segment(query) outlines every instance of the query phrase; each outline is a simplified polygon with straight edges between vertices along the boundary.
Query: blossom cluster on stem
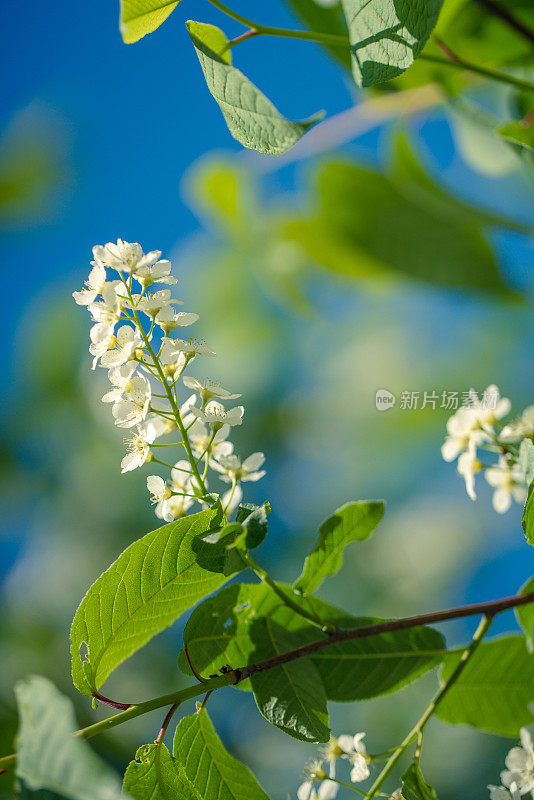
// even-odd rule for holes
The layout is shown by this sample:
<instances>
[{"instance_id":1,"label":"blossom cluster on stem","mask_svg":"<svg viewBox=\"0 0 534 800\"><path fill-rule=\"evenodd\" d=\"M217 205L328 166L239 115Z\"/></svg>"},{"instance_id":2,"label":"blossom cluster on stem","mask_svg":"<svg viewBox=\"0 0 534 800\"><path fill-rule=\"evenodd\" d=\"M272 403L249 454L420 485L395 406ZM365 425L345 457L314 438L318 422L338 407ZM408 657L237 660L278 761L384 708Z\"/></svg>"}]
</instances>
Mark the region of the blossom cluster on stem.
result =
<instances>
[{"instance_id":1,"label":"blossom cluster on stem","mask_svg":"<svg viewBox=\"0 0 534 800\"><path fill-rule=\"evenodd\" d=\"M202 506L213 499L208 487L208 473L230 486L220 499L227 515L239 505L243 497L242 482L259 480L266 473L261 468L265 460L263 453L254 453L243 460L234 451L234 446L229 440L231 428L242 424L244 407L239 404L226 409L224 402L237 400L242 395L229 392L210 378L202 380L184 373L198 357L215 357L215 352L200 339L182 337L178 332L196 323L200 317L197 313L175 310L183 302L173 298L170 289L160 287L176 285L177 280L171 273L171 261L161 258L161 251L144 252L140 245L118 239L116 244L111 242L93 247L92 268L83 288L72 293L76 304L87 307L92 321L89 350L93 358L93 370L98 366L107 369L110 387L101 400L110 405L115 426L131 430L126 453L121 462L121 472L126 473L152 462L163 465L171 471L167 481L158 475L148 475L147 484L157 517L170 522L188 513L195 504ZM169 460L167 447L179 448L181 458ZM190 396L180 398L181 391ZM147 291L155 285L155 291Z\"/></svg>"},{"instance_id":2,"label":"blossom cluster on stem","mask_svg":"<svg viewBox=\"0 0 534 800\"><path fill-rule=\"evenodd\" d=\"M511 410L510 400L501 396L497 386L491 384L485 391L481 400L473 389L469 392L469 403L461 407L447 422L447 436L441 449L443 458L449 462L457 460L458 473L464 478L467 492L471 500L476 500L475 476L482 471L486 480L493 489L493 508L499 513L506 513L514 500L519 503L524 503L527 497L528 487L526 469L520 458L520 446L524 440L534 441L534 406L527 407L518 418L504 425L500 422ZM490 463L484 461L489 457L493 457Z\"/></svg>"},{"instance_id":3,"label":"blossom cluster on stem","mask_svg":"<svg viewBox=\"0 0 534 800\"><path fill-rule=\"evenodd\" d=\"M520 730L520 745L512 748L507 755L505 761L506 769L502 771L500 776L502 786L488 786L490 793L490 800L517 800L526 795L534 799L534 749L531 735L526 727Z\"/></svg>"}]
</instances>

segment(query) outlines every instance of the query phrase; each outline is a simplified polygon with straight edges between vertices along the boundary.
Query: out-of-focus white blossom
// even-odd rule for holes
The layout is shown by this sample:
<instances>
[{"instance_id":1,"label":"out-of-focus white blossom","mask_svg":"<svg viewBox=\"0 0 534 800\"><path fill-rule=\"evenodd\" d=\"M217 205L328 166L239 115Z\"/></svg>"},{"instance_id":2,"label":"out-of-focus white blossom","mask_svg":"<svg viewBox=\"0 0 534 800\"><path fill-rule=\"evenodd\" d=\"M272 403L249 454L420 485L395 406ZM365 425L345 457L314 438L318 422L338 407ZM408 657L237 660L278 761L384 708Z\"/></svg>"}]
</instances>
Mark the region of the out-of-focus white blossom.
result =
<instances>
[{"instance_id":1,"label":"out-of-focus white blossom","mask_svg":"<svg viewBox=\"0 0 534 800\"><path fill-rule=\"evenodd\" d=\"M517 464L510 466L505 457L500 457L497 467L491 467L485 470L485 477L488 483L495 489L492 501L495 511L502 514L509 510L513 498L517 503L523 503L526 501L528 492L525 482L524 473Z\"/></svg>"},{"instance_id":2,"label":"out-of-focus white blossom","mask_svg":"<svg viewBox=\"0 0 534 800\"><path fill-rule=\"evenodd\" d=\"M482 469L482 465L477 456L476 447L472 441L467 450L460 454L458 461L458 473L464 478L466 487L467 494L472 500L476 500L476 495L474 487L475 483L475 475Z\"/></svg>"},{"instance_id":3,"label":"out-of-focus white blossom","mask_svg":"<svg viewBox=\"0 0 534 800\"><path fill-rule=\"evenodd\" d=\"M205 379L204 381L200 381L194 377L184 376L183 383L189 388L197 392L204 402L207 402L216 397L225 400L231 400L236 399L242 396L241 394L233 394L224 389L220 384L209 379Z\"/></svg>"},{"instance_id":4,"label":"out-of-focus white blossom","mask_svg":"<svg viewBox=\"0 0 534 800\"><path fill-rule=\"evenodd\" d=\"M220 455L217 459L213 458L210 463L213 469L221 473L221 479L226 482L254 481L258 481L266 474L264 470L259 470L265 461L265 457L263 453L258 452L251 455L243 461L236 454Z\"/></svg>"},{"instance_id":5,"label":"out-of-focus white blossom","mask_svg":"<svg viewBox=\"0 0 534 800\"><path fill-rule=\"evenodd\" d=\"M503 427L499 437L502 442L509 443L516 442L526 437L530 437L534 436L534 404L525 409L520 417L516 420Z\"/></svg>"}]
</instances>

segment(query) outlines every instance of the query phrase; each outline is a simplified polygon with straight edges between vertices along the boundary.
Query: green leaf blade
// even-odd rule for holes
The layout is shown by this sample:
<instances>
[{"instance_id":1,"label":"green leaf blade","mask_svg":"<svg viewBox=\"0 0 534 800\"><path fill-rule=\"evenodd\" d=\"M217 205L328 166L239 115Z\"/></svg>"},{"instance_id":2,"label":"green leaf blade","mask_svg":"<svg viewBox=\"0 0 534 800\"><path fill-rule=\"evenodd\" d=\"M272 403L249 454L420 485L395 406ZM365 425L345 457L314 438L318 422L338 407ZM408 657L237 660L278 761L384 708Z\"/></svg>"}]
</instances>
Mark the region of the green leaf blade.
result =
<instances>
[{"instance_id":1,"label":"green leaf blade","mask_svg":"<svg viewBox=\"0 0 534 800\"><path fill-rule=\"evenodd\" d=\"M17 776L27 788L34 791L47 790L70 800L124 800L119 779L82 739L74 736L77 726L72 705L69 699L60 693L51 682L40 676L34 676L29 679L18 683L15 688L20 717L16 771Z\"/></svg>"},{"instance_id":2,"label":"green leaf blade","mask_svg":"<svg viewBox=\"0 0 534 800\"><path fill-rule=\"evenodd\" d=\"M443 0L343 0L342 4L349 32L352 57L352 71L357 84L362 87L367 87L393 79L410 67L422 49L436 24Z\"/></svg>"},{"instance_id":3,"label":"green leaf blade","mask_svg":"<svg viewBox=\"0 0 534 800\"><path fill-rule=\"evenodd\" d=\"M320 119L322 114L301 122L293 122L283 117L263 93L242 73L232 65L231 52L227 47L228 41L224 33L214 26L193 21L187 21L187 28L194 46L210 92L220 107L231 134L245 147L268 155L280 155L290 149L306 131Z\"/></svg>"},{"instance_id":4,"label":"green leaf blade","mask_svg":"<svg viewBox=\"0 0 534 800\"><path fill-rule=\"evenodd\" d=\"M134 43L155 30L166 20L178 5L179 0L120 0L120 30L125 44Z\"/></svg>"},{"instance_id":5,"label":"green leaf blade","mask_svg":"<svg viewBox=\"0 0 534 800\"><path fill-rule=\"evenodd\" d=\"M471 658L461 674L438 707L436 714L442 721L454 724L465 724L504 736L517 737L521 727L534 723L534 718L528 708L534 697L534 655L528 653L524 638L520 636L511 636L482 643ZM445 660L442 678L447 681L457 665L460 654L451 654Z\"/></svg>"},{"instance_id":6,"label":"green leaf blade","mask_svg":"<svg viewBox=\"0 0 534 800\"><path fill-rule=\"evenodd\" d=\"M195 714L182 718L177 727L174 739L173 756L183 767L186 775L204 800L259 800L268 800L268 797L248 768L228 753L214 729L206 709L202 709Z\"/></svg>"},{"instance_id":7,"label":"green leaf blade","mask_svg":"<svg viewBox=\"0 0 534 800\"><path fill-rule=\"evenodd\" d=\"M187 777L183 766L171 756L166 746L161 742L159 745L153 744L144 745L138 748L134 759L128 766L124 776L123 789L135 800L169 800L169 798L178 798L182 800L204 800Z\"/></svg>"},{"instance_id":8,"label":"green leaf blade","mask_svg":"<svg viewBox=\"0 0 534 800\"><path fill-rule=\"evenodd\" d=\"M75 686L84 694L90 696L97 691L111 672L151 638L173 622L185 611L226 582L229 576L206 569L199 564L199 535L219 524L220 508L216 507L178 520L153 531L128 547L91 587L82 601L75 615L71 630L72 675Z\"/></svg>"},{"instance_id":9,"label":"green leaf blade","mask_svg":"<svg viewBox=\"0 0 534 800\"><path fill-rule=\"evenodd\" d=\"M300 658L268 670L254 674L251 678L252 689L260 713L272 724L293 737L305 742L327 742L330 737L326 693L319 674L310 658ZM296 646L294 638L268 616L253 625L252 634L256 643L255 656L259 661L291 650Z\"/></svg>"},{"instance_id":10,"label":"green leaf blade","mask_svg":"<svg viewBox=\"0 0 534 800\"><path fill-rule=\"evenodd\" d=\"M420 769L416 764L411 764L407 771L402 775L402 797L406 800L438 800L436 793L433 788L428 785L424 779Z\"/></svg>"},{"instance_id":11,"label":"green leaf blade","mask_svg":"<svg viewBox=\"0 0 534 800\"><path fill-rule=\"evenodd\" d=\"M314 549L306 559L302 573L294 585L295 590L304 594L314 592L328 575L334 575L342 565L344 548L350 543L367 539L378 525L384 513L384 502L365 502L361 501L348 503L337 510L320 528L318 541Z\"/></svg>"},{"instance_id":12,"label":"green leaf blade","mask_svg":"<svg viewBox=\"0 0 534 800\"><path fill-rule=\"evenodd\" d=\"M526 539L529 544L534 546L534 481L532 481L530 485L527 500L526 502L522 519L522 525Z\"/></svg>"}]
</instances>

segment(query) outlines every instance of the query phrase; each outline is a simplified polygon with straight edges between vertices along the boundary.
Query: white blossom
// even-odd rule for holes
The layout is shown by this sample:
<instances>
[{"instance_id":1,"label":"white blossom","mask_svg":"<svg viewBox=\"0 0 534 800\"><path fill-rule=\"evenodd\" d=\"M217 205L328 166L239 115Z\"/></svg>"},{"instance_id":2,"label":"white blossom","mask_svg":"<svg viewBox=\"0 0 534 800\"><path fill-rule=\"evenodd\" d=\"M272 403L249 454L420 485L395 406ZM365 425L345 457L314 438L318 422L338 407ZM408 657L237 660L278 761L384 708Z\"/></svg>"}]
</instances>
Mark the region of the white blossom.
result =
<instances>
[{"instance_id":1,"label":"white blossom","mask_svg":"<svg viewBox=\"0 0 534 800\"><path fill-rule=\"evenodd\" d=\"M226 482L253 481L258 481L266 474L265 470L259 470L265 460L264 454L260 452L256 452L251 455L242 462L239 456L232 454L219 456L217 460L211 458L210 463L211 467L221 474L221 480Z\"/></svg>"},{"instance_id":2,"label":"white blossom","mask_svg":"<svg viewBox=\"0 0 534 800\"><path fill-rule=\"evenodd\" d=\"M167 335L178 327L184 327L190 325L199 320L199 315L192 312L176 312L171 305L166 305L159 310L155 318L155 322L163 331Z\"/></svg>"},{"instance_id":3,"label":"white blossom","mask_svg":"<svg viewBox=\"0 0 534 800\"><path fill-rule=\"evenodd\" d=\"M324 756L331 765L331 777L334 773L335 767L335 762L338 758L347 759L351 765L350 781L355 783L360 782L369 777L370 773L369 768L370 759L363 741L365 735L364 731L353 735L341 735L337 737L332 736L328 744L324 750Z\"/></svg>"},{"instance_id":4,"label":"white blossom","mask_svg":"<svg viewBox=\"0 0 534 800\"><path fill-rule=\"evenodd\" d=\"M138 330L128 325L122 325L117 330L115 337L114 346L108 349L100 358L100 366L105 367L116 367L129 361L141 344L141 336Z\"/></svg>"},{"instance_id":5,"label":"white blossom","mask_svg":"<svg viewBox=\"0 0 534 800\"><path fill-rule=\"evenodd\" d=\"M475 483L475 475L481 470L482 465L477 456L476 447L471 440L467 450L459 455L457 468L458 472L465 480L467 494L472 500L476 500L476 495L474 487Z\"/></svg>"},{"instance_id":6,"label":"white blossom","mask_svg":"<svg viewBox=\"0 0 534 800\"><path fill-rule=\"evenodd\" d=\"M147 419L141 424L137 424L137 433L131 438L126 440L128 451L121 462L121 473L130 472L146 463L151 457L151 453L150 446L156 438L158 433L156 426L152 422Z\"/></svg>"},{"instance_id":7,"label":"white blossom","mask_svg":"<svg viewBox=\"0 0 534 800\"><path fill-rule=\"evenodd\" d=\"M122 397L115 402L112 409L112 413L115 420L115 424L119 427L132 427L141 422L146 418L149 409L151 397L151 389L150 384L143 375L134 375L131 381L127 392L123 393Z\"/></svg>"},{"instance_id":8,"label":"white blossom","mask_svg":"<svg viewBox=\"0 0 534 800\"><path fill-rule=\"evenodd\" d=\"M532 436L534 433L534 405L526 408L518 419L504 427L500 433L499 438L501 441L506 443L519 441L527 436Z\"/></svg>"},{"instance_id":9,"label":"white blossom","mask_svg":"<svg viewBox=\"0 0 534 800\"><path fill-rule=\"evenodd\" d=\"M123 394L128 392L131 387L131 381L137 366L136 362L131 361L109 369L108 373L108 377L111 383L114 388L104 394L102 401L106 403L112 402L116 402L122 398Z\"/></svg>"},{"instance_id":10,"label":"white blossom","mask_svg":"<svg viewBox=\"0 0 534 800\"><path fill-rule=\"evenodd\" d=\"M155 292L153 294L147 293L143 295L136 294L132 295L131 307L146 314L153 319L164 308L173 304L179 304L182 302L171 298L171 291L167 289L163 289Z\"/></svg>"},{"instance_id":11,"label":"white blossom","mask_svg":"<svg viewBox=\"0 0 534 800\"><path fill-rule=\"evenodd\" d=\"M226 441L230 431L230 426L224 425L218 430L210 443L212 434L203 422L199 419L195 419L194 424L189 428L188 433L189 439L193 450L198 459L204 455L211 455L214 459L218 459L222 456L229 455L233 450L233 443Z\"/></svg>"},{"instance_id":12,"label":"white blossom","mask_svg":"<svg viewBox=\"0 0 534 800\"><path fill-rule=\"evenodd\" d=\"M501 457L497 466L485 469L485 477L488 483L495 489L492 501L495 511L502 514L509 510L513 498L517 503L524 503L527 497L528 491L525 482L525 477L523 472L517 464L509 465L505 457Z\"/></svg>"},{"instance_id":13,"label":"white blossom","mask_svg":"<svg viewBox=\"0 0 534 800\"><path fill-rule=\"evenodd\" d=\"M209 379L204 379L204 381L200 381L194 377L184 376L183 383L189 388L197 392L205 403L216 397L226 400L231 400L236 399L242 396L241 394L233 394L224 389L220 384Z\"/></svg>"},{"instance_id":14,"label":"white blossom","mask_svg":"<svg viewBox=\"0 0 534 800\"><path fill-rule=\"evenodd\" d=\"M448 419L446 427L447 431L447 437L441 449L442 455L445 461L449 462L454 460L472 444L479 444L488 438L485 433L481 431L476 416L471 408L461 407L457 412Z\"/></svg>"},{"instance_id":15,"label":"white blossom","mask_svg":"<svg viewBox=\"0 0 534 800\"><path fill-rule=\"evenodd\" d=\"M197 418L215 428L219 429L222 425L227 424L231 426L236 426L242 424L242 419L244 412L244 407L240 406L234 407L227 411L221 404L215 401L210 401L203 410L192 407L190 412Z\"/></svg>"},{"instance_id":16,"label":"white blossom","mask_svg":"<svg viewBox=\"0 0 534 800\"><path fill-rule=\"evenodd\" d=\"M177 358L179 353L183 353L190 358L191 358L197 355L204 355L212 357L216 355L216 353L208 347L204 341L192 338L188 340L176 339L167 339L164 341L170 345L170 354L175 353Z\"/></svg>"},{"instance_id":17,"label":"white blossom","mask_svg":"<svg viewBox=\"0 0 534 800\"><path fill-rule=\"evenodd\" d=\"M520 800L521 795L519 791L515 785L511 786L509 790L501 786L500 787L489 785L488 788L490 792L490 800Z\"/></svg>"},{"instance_id":18,"label":"white blossom","mask_svg":"<svg viewBox=\"0 0 534 800\"><path fill-rule=\"evenodd\" d=\"M119 299L116 294L114 287L109 283L104 286L102 293L102 300L89 304L88 309L95 323L90 330L90 334L91 344L89 348L91 354L94 356L92 368L95 369L99 359L109 348L114 346L115 340L114 332L115 326L120 319L121 311L121 307Z\"/></svg>"},{"instance_id":19,"label":"white blossom","mask_svg":"<svg viewBox=\"0 0 534 800\"><path fill-rule=\"evenodd\" d=\"M500 397L500 392L497 386L493 384L486 388L480 401L475 390L471 389L469 393L471 402L469 409L472 413L480 428L492 433L494 424L509 413L511 407L511 403L509 399Z\"/></svg>"},{"instance_id":20,"label":"white blossom","mask_svg":"<svg viewBox=\"0 0 534 800\"><path fill-rule=\"evenodd\" d=\"M520 731L520 735L521 745L515 747L510 750L505 760L507 770L501 772L501 783L511 791L514 789L518 791L520 796L530 792L534 799L534 751L532 739L528 729L523 727Z\"/></svg>"},{"instance_id":21,"label":"white blossom","mask_svg":"<svg viewBox=\"0 0 534 800\"><path fill-rule=\"evenodd\" d=\"M94 267L89 274L87 281L84 282L84 286L87 287L72 293L73 298L78 305L89 305L93 303L104 288L107 277L105 267L98 261L91 262Z\"/></svg>"},{"instance_id":22,"label":"white blossom","mask_svg":"<svg viewBox=\"0 0 534 800\"><path fill-rule=\"evenodd\" d=\"M155 513L157 517L167 522L171 522L174 518L172 511L169 507L169 501L172 497L171 490L160 476L151 475L147 477L147 487L152 496L152 503L156 505Z\"/></svg>"},{"instance_id":23,"label":"white blossom","mask_svg":"<svg viewBox=\"0 0 534 800\"><path fill-rule=\"evenodd\" d=\"M131 243L118 239L116 244L109 242L105 245L96 245L93 249L94 257L108 266L118 271L134 274L141 269L155 264L161 255L161 251L151 251L145 255L141 247L138 243Z\"/></svg>"},{"instance_id":24,"label":"white blossom","mask_svg":"<svg viewBox=\"0 0 534 800\"><path fill-rule=\"evenodd\" d=\"M333 800L338 793L339 785L328 778L322 767L322 762L315 760L310 763L304 770L305 779L299 787L297 791L297 796L298 800Z\"/></svg>"},{"instance_id":25,"label":"white blossom","mask_svg":"<svg viewBox=\"0 0 534 800\"><path fill-rule=\"evenodd\" d=\"M147 264L138 269L135 274L136 279L145 290L154 283L161 283L169 285L173 285L177 283L177 279L170 275L172 266L170 261L166 259L162 259L156 263L151 264Z\"/></svg>"}]
</instances>

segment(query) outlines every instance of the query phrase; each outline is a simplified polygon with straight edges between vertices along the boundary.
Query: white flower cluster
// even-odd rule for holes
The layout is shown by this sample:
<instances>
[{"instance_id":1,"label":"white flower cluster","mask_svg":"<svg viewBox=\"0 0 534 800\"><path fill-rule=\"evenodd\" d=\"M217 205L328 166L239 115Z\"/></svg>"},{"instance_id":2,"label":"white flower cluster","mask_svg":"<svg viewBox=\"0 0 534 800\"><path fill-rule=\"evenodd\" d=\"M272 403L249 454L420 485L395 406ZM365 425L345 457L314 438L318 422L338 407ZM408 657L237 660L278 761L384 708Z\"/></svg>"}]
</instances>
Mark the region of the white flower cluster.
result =
<instances>
[{"instance_id":1,"label":"white flower cluster","mask_svg":"<svg viewBox=\"0 0 534 800\"><path fill-rule=\"evenodd\" d=\"M364 741L365 733L358 733L354 735L341 735L337 737L331 737L329 744L320 750L321 759L314 759L304 770L304 779L297 792L298 800L333 800L337 795L340 784L336 780L336 765L338 758L347 761L350 766L350 780L354 783L358 783L367 779L370 775L369 766L371 758L367 753ZM324 761L328 766L328 774L323 768Z\"/></svg>"},{"instance_id":2,"label":"white flower cluster","mask_svg":"<svg viewBox=\"0 0 534 800\"><path fill-rule=\"evenodd\" d=\"M136 429L127 441L128 450L121 463L122 473L128 472L152 461L170 468L170 481L155 475L148 476L147 483L158 517L168 522L185 515L194 503L204 504L208 491L207 473L211 468L220 480L231 486L220 500L227 513L231 513L242 500L242 482L259 480L265 473L261 468L265 459L263 453L255 453L243 460L233 452L233 444L228 441L231 427L241 425L244 412L243 405L226 409L221 401L235 400L241 396L229 392L210 379L202 381L183 373L196 356L215 356L214 352L198 339L171 338L172 333L197 321L197 314L174 309L182 302L171 298L171 289L158 288L152 294L146 290L154 284L173 285L178 282L171 274L171 262L161 258L160 250L144 253L140 245L120 240L93 248L92 269L83 289L72 293L76 303L87 307L92 319L90 352L93 357L93 370L98 365L107 369L111 388L102 397L103 402L112 404L112 414L117 427ZM186 458L172 463L155 456L156 448L172 447L184 448ZM179 400L180 384L193 393L185 402ZM172 436L176 441L155 443L163 436ZM108 270L113 270L117 277L109 281Z\"/></svg>"},{"instance_id":3,"label":"white flower cluster","mask_svg":"<svg viewBox=\"0 0 534 800\"><path fill-rule=\"evenodd\" d=\"M464 478L468 495L471 499L476 500L475 485L475 475L483 470L487 482L493 487L493 507L499 513L504 513L510 508L512 499L519 503L525 503L528 489L525 473L519 462L519 446L525 438L534 439L534 405L525 409L519 418L503 427L500 420L510 412L511 404L507 398L501 398L499 390L494 384L486 389L481 401L474 390L470 390L470 404L460 408L447 422L447 436L441 450L444 459L449 462L458 459L458 473ZM479 458L481 450L497 456L496 464L484 464Z\"/></svg>"},{"instance_id":4,"label":"white flower cluster","mask_svg":"<svg viewBox=\"0 0 534 800\"><path fill-rule=\"evenodd\" d=\"M511 749L506 757L505 764L507 769L501 772L501 780L502 786L488 786L490 793L490 800L519 800L522 796L530 794L531 798L534 798L534 750L531 736L527 728L522 728L520 732L521 745Z\"/></svg>"}]
</instances>

